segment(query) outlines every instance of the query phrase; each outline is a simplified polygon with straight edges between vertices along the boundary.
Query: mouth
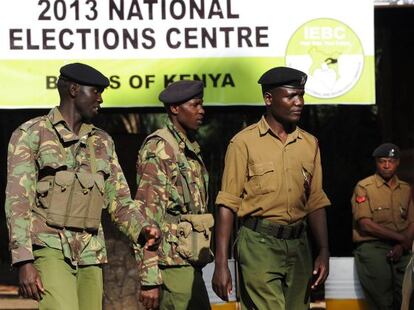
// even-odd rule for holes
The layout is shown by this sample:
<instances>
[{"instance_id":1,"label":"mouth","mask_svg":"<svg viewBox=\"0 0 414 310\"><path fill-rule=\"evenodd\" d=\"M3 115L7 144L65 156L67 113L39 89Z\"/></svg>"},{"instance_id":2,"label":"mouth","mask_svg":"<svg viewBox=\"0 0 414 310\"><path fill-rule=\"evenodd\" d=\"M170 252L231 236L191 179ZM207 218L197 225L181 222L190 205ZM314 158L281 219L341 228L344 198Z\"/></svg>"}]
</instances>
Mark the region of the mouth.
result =
<instances>
[{"instance_id":1,"label":"mouth","mask_svg":"<svg viewBox=\"0 0 414 310\"><path fill-rule=\"evenodd\" d=\"M293 115L299 115L300 116L302 112L302 110L295 110L291 112Z\"/></svg>"}]
</instances>

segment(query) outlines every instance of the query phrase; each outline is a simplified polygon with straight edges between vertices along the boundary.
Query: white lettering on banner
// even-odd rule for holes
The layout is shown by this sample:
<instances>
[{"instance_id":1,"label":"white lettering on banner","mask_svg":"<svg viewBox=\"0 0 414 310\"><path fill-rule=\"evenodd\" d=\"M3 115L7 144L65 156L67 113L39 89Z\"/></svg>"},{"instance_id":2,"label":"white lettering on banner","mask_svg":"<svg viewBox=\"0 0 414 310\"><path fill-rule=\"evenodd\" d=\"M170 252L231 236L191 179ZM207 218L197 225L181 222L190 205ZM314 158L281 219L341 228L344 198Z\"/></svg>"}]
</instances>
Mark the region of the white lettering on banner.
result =
<instances>
[{"instance_id":1,"label":"white lettering on banner","mask_svg":"<svg viewBox=\"0 0 414 310\"><path fill-rule=\"evenodd\" d=\"M314 40L327 40L334 39L341 40L345 39L345 29L341 27L305 27L304 30L304 35L305 39Z\"/></svg>"}]
</instances>

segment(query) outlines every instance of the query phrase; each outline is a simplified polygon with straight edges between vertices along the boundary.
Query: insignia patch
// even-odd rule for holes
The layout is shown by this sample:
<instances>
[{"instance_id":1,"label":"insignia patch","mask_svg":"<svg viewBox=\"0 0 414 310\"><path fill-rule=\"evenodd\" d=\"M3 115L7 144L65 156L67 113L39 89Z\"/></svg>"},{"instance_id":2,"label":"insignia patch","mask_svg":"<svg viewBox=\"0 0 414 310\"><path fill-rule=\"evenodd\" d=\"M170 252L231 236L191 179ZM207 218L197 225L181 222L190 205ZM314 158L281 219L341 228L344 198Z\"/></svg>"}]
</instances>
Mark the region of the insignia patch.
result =
<instances>
[{"instance_id":1,"label":"insignia patch","mask_svg":"<svg viewBox=\"0 0 414 310\"><path fill-rule=\"evenodd\" d=\"M357 203L362 203L366 201L366 197L364 196L356 196L355 200L356 200Z\"/></svg>"}]
</instances>

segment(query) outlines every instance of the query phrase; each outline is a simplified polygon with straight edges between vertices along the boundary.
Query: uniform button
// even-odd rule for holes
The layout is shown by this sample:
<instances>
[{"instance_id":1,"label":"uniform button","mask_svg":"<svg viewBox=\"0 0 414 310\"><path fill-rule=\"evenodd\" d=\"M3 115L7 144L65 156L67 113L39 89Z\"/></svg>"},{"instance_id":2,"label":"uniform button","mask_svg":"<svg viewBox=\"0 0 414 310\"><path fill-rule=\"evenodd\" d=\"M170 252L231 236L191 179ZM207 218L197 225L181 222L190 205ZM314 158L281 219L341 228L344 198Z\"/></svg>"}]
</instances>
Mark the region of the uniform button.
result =
<instances>
[{"instance_id":1,"label":"uniform button","mask_svg":"<svg viewBox=\"0 0 414 310\"><path fill-rule=\"evenodd\" d=\"M293 190L290 188L289 187L288 192L291 192Z\"/></svg>"}]
</instances>

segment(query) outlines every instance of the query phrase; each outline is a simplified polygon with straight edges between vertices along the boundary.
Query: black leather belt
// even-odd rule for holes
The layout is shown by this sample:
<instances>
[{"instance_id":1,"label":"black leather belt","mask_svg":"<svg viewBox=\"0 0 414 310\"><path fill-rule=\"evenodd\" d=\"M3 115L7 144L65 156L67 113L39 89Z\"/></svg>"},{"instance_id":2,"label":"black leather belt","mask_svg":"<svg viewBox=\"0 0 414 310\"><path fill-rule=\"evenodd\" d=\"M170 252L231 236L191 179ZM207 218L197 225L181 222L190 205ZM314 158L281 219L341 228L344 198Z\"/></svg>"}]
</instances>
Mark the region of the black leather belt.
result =
<instances>
[{"instance_id":1,"label":"black leather belt","mask_svg":"<svg viewBox=\"0 0 414 310\"><path fill-rule=\"evenodd\" d=\"M249 217L244 219L242 225L256 232L262 233L262 234L274 237L278 239L287 239L285 240L297 239L301 237L303 232L305 228L305 225L303 221L290 225L283 225L279 224L257 217Z\"/></svg>"}]
</instances>

